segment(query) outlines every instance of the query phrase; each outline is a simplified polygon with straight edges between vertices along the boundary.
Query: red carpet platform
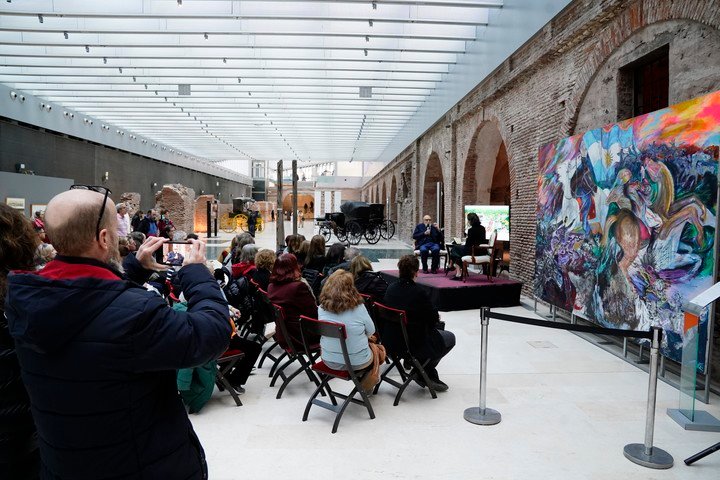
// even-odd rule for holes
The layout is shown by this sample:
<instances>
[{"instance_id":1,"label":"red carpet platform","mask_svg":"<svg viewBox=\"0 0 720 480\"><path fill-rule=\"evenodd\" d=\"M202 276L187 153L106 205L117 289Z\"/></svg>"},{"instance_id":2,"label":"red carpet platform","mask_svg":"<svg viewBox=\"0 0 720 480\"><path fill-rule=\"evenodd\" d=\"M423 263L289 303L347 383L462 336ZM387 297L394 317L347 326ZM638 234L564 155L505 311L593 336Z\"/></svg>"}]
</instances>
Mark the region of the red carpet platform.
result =
<instances>
[{"instance_id":1,"label":"red carpet platform","mask_svg":"<svg viewBox=\"0 0 720 480\"><path fill-rule=\"evenodd\" d=\"M451 311L475 309L485 306L490 307L503 307L519 305L522 286L522 282L504 278L493 277L490 283L485 275L473 274L464 283L450 280L452 272L446 276L442 273L434 274L424 274L420 272L416 281L430 296L434 306L441 311ZM398 279L398 270L387 270L380 272L388 283L392 283Z\"/></svg>"}]
</instances>

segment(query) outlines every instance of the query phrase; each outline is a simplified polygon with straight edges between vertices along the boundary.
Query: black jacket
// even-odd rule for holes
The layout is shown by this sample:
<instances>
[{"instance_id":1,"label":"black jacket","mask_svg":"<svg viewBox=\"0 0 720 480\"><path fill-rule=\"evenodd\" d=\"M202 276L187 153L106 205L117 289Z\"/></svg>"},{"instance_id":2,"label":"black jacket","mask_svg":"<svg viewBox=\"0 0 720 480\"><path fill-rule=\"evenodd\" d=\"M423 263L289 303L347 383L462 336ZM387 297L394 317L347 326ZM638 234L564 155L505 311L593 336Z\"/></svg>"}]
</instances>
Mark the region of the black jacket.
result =
<instances>
[{"instance_id":1,"label":"black jacket","mask_svg":"<svg viewBox=\"0 0 720 480\"><path fill-rule=\"evenodd\" d=\"M357 278L355 278L355 286L361 294L370 295L374 301L383 301L388 285L379 272L378 272L368 270L366 271L359 272Z\"/></svg>"},{"instance_id":2,"label":"black jacket","mask_svg":"<svg viewBox=\"0 0 720 480\"><path fill-rule=\"evenodd\" d=\"M445 350L444 343L440 334L437 329L439 318L439 314L432 304L428 295L413 281L401 279L387 287L384 299L381 303L389 307L406 311L408 323L407 327L410 351L417 358L421 360L440 357ZM402 332L391 325L383 325L380 333L382 342L389 352L399 351L403 343Z\"/></svg>"},{"instance_id":3,"label":"black jacket","mask_svg":"<svg viewBox=\"0 0 720 480\"><path fill-rule=\"evenodd\" d=\"M6 310L11 334L15 339L24 382L29 393L38 434L42 461L42 477L48 479L199 479L207 476L204 453L189 421L176 386L176 369L199 366L217 357L227 348L230 335L227 305L217 284L204 265L187 265L177 275L188 304L188 312L173 311L160 296L122 278L107 265L89 259L58 257L39 272L10 275ZM147 272L135 261L135 272Z\"/></svg>"},{"instance_id":4,"label":"black jacket","mask_svg":"<svg viewBox=\"0 0 720 480\"><path fill-rule=\"evenodd\" d=\"M40 463L39 453L37 443L37 434L31 413L30 402L27 392L21 378L21 371L15 351L14 343L10 335L0 300L0 479L15 479L20 480L38 478Z\"/></svg>"}]
</instances>

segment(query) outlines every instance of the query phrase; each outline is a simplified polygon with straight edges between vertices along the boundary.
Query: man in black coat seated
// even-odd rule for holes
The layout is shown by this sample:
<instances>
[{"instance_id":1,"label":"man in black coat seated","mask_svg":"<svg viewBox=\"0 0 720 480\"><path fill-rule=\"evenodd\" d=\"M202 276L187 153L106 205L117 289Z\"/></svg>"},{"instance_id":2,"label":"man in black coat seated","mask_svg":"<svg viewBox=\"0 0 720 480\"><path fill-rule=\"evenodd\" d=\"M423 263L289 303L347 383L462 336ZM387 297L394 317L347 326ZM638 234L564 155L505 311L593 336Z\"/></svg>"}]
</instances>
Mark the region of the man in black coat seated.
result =
<instances>
[{"instance_id":1,"label":"man in black coat seated","mask_svg":"<svg viewBox=\"0 0 720 480\"><path fill-rule=\"evenodd\" d=\"M82 478L87 479L207 479L205 455L186 413L176 385L176 369L201 366L225 352L231 335L228 307L219 287L205 266L205 244L195 240L177 276L188 302L188 312L175 312L157 295L139 285L153 270L163 268L153 260L153 254L167 240L160 237L147 239L130 262L128 276L137 283L125 279L118 269L119 259L115 204L98 187L82 190L73 189L55 196L47 206L46 222L59 255L41 271L16 273L9 275L6 314L29 396L39 439L42 479Z\"/></svg>"},{"instance_id":2,"label":"man in black coat seated","mask_svg":"<svg viewBox=\"0 0 720 480\"><path fill-rule=\"evenodd\" d=\"M422 223L417 225L413 233L413 238L415 241L415 248L419 250L422 259L423 273L428 273L427 261L429 253L432 257L431 273L436 274L439 266L439 261L441 246L443 242L443 234L439 229L437 223L431 223L431 216L425 215Z\"/></svg>"},{"instance_id":3,"label":"man in black coat seated","mask_svg":"<svg viewBox=\"0 0 720 480\"><path fill-rule=\"evenodd\" d=\"M410 353L422 363L429 360L425 368L427 374L433 384L431 386L437 391L445 391L449 388L444 382L440 381L436 368L440 361L455 345L455 337L453 333L439 329L439 313L433 306L428 295L415 282L419 269L418 259L413 255L405 255L398 261L399 280L388 287L384 299L383 304L389 307L405 311L407 315L407 329ZM389 352L399 349L403 341L402 332L388 325L386 329L381 330L381 340ZM422 385L420 379L415 379Z\"/></svg>"}]
</instances>

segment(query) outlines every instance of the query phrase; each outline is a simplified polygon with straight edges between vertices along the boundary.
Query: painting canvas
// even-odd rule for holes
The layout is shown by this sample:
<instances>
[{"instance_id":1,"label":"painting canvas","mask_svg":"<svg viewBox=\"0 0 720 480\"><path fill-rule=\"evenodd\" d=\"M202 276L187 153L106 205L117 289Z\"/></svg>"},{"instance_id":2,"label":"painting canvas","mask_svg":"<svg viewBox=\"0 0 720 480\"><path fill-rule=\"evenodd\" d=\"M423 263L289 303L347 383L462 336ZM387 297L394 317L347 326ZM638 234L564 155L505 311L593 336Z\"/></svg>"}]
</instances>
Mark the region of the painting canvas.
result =
<instances>
[{"instance_id":1,"label":"painting canvas","mask_svg":"<svg viewBox=\"0 0 720 480\"><path fill-rule=\"evenodd\" d=\"M509 241L509 237L510 215L509 206L497 205L464 205L464 218L467 219L467 215L472 212L477 214L486 230L488 237L492 231L497 230L497 240L502 241ZM469 230L469 225L466 220L465 230Z\"/></svg>"},{"instance_id":2,"label":"painting canvas","mask_svg":"<svg viewBox=\"0 0 720 480\"><path fill-rule=\"evenodd\" d=\"M713 284L717 205L718 146L720 142L720 91L661 110L587 132L541 147L539 157L535 288L537 297L586 319L607 327L644 330L654 325L664 328L663 354L679 362L682 353L683 303Z\"/></svg>"}]
</instances>

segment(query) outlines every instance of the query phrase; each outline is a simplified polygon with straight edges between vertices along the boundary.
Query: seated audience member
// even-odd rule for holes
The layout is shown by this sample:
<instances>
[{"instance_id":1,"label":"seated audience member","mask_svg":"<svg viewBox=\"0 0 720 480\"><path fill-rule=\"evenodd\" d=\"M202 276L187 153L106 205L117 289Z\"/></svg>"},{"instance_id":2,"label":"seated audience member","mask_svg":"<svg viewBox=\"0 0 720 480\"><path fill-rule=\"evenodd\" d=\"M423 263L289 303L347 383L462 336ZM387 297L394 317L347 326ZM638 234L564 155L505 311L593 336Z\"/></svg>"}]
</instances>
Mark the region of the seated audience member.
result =
<instances>
[{"instance_id":1,"label":"seated audience member","mask_svg":"<svg viewBox=\"0 0 720 480\"><path fill-rule=\"evenodd\" d=\"M124 258L132 252L130 245L134 247L134 243L127 237L121 237L118 239L119 249L119 253L122 259L126 259Z\"/></svg>"},{"instance_id":2,"label":"seated audience member","mask_svg":"<svg viewBox=\"0 0 720 480\"><path fill-rule=\"evenodd\" d=\"M188 418L176 387L176 370L205 364L227 350L231 332L228 307L216 282L205 267L205 245L199 241L192 245L176 278L188 299L188 312L173 311L161 296L140 287L154 270L165 269L153 260L154 252L162 247L165 239L149 238L131 259L127 281L117 269L119 259L115 205L105 194L78 188L56 195L47 205L46 224L59 255L40 272L10 274L5 309L39 435L43 478L207 478L207 467L202 448Z\"/></svg>"},{"instance_id":3,"label":"seated audience member","mask_svg":"<svg viewBox=\"0 0 720 480\"><path fill-rule=\"evenodd\" d=\"M415 241L415 246L420 252L422 261L423 273L428 273L427 261L429 253L432 257L431 273L436 274L439 267L440 250L442 249L443 236L436 223L431 223L431 216L425 215L422 223L417 225L413 233L413 238Z\"/></svg>"},{"instance_id":4,"label":"seated audience member","mask_svg":"<svg viewBox=\"0 0 720 480\"><path fill-rule=\"evenodd\" d=\"M35 258L35 270L40 270L45 267L45 265L55 258L56 254L56 250L51 244L45 243L41 243L37 248Z\"/></svg>"},{"instance_id":5,"label":"seated audience member","mask_svg":"<svg viewBox=\"0 0 720 480\"><path fill-rule=\"evenodd\" d=\"M309 247L304 264L306 269L311 269L319 271L317 272L322 272L324 268L326 260L325 253L325 238L321 235L314 235L310 242Z\"/></svg>"},{"instance_id":6,"label":"seated audience member","mask_svg":"<svg viewBox=\"0 0 720 480\"><path fill-rule=\"evenodd\" d=\"M170 225L165 225L161 231L161 232L160 236L169 240L173 240L174 238L175 230L174 226Z\"/></svg>"},{"instance_id":7,"label":"seated audience member","mask_svg":"<svg viewBox=\"0 0 720 480\"><path fill-rule=\"evenodd\" d=\"M145 234L146 237L157 237L161 234L157 222L157 215L155 210L150 209L152 210L148 210L146 217L142 220L139 227L139 231Z\"/></svg>"},{"instance_id":8,"label":"seated audience member","mask_svg":"<svg viewBox=\"0 0 720 480\"><path fill-rule=\"evenodd\" d=\"M232 265L240 262L240 258L243 247L249 244L254 244L255 240L249 233L243 232L235 237L236 242L229 255L223 263L225 265L230 269Z\"/></svg>"},{"instance_id":9,"label":"seated audience member","mask_svg":"<svg viewBox=\"0 0 720 480\"><path fill-rule=\"evenodd\" d=\"M350 271L350 267L353 259L362 254L361 250L356 247L347 247L344 252L344 259L342 263L340 263L329 269L328 276L338 270Z\"/></svg>"},{"instance_id":10,"label":"seated audience member","mask_svg":"<svg viewBox=\"0 0 720 480\"><path fill-rule=\"evenodd\" d=\"M436 368L440 361L455 345L455 336L450 332L438 329L439 314L432 304L429 296L414 281L417 276L419 268L419 263L416 255L405 255L398 261L399 280L388 287L382 303L389 307L404 310L407 315L407 328L410 352L422 363L429 360L425 368L435 390L440 391L446 391L449 387L440 380ZM392 325L388 325L381 333L381 337L388 352L392 352L401 346L403 341L402 334ZM422 385L422 381L419 377L416 381Z\"/></svg>"},{"instance_id":11,"label":"seated audience member","mask_svg":"<svg viewBox=\"0 0 720 480\"><path fill-rule=\"evenodd\" d=\"M258 251L258 247L254 244L246 244L241 248L238 262L232 265L232 276L235 278L242 276L248 277L248 280L251 279L256 269L255 262L255 257Z\"/></svg>"},{"instance_id":12,"label":"seated audience member","mask_svg":"<svg viewBox=\"0 0 720 480\"><path fill-rule=\"evenodd\" d=\"M374 301L382 301L385 295L388 285L379 272L374 272L370 261L364 256L360 255L351 260L350 272L353 276L355 286L360 293L371 296Z\"/></svg>"},{"instance_id":13,"label":"seated audience member","mask_svg":"<svg viewBox=\"0 0 720 480\"><path fill-rule=\"evenodd\" d=\"M34 227L34 230L39 241L43 243L49 243L49 241L46 232L43 228Z\"/></svg>"},{"instance_id":14,"label":"seated audience member","mask_svg":"<svg viewBox=\"0 0 720 480\"><path fill-rule=\"evenodd\" d=\"M330 269L338 265L343 261L346 248L344 244L340 243L335 243L329 247L326 256L325 266L323 270L323 274L327 276Z\"/></svg>"},{"instance_id":15,"label":"seated audience member","mask_svg":"<svg viewBox=\"0 0 720 480\"><path fill-rule=\"evenodd\" d=\"M127 207L125 203L118 203L116 206L116 212L118 224L118 238L128 237L129 232L129 226L126 220L127 211Z\"/></svg>"},{"instance_id":16,"label":"seated audience member","mask_svg":"<svg viewBox=\"0 0 720 480\"><path fill-rule=\"evenodd\" d=\"M135 231L130 234L130 238L135 245L134 251L137 251L140 247L145 241L146 237L143 233L138 231Z\"/></svg>"},{"instance_id":17,"label":"seated audience member","mask_svg":"<svg viewBox=\"0 0 720 480\"><path fill-rule=\"evenodd\" d=\"M485 229L481 224L479 217L476 213L471 212L466 216L470 227L467 232L466 241L464 245L454 245L450 252L450 259L455 270L455 275L451 280L462 280L462 257L471 254L472 247L486 243L486 233Z\"/></svg>"},{"instance_id":18,"label":"seated audience member","mask_svg":"<svg viewBox=\"0 0 720 480\"><path fill-rule=\"evenodd\" d=\"M286 239L286 247L284 253L296 254L300 248L301 245L305 238L300 235L289 235Z\"/></svg>"},{"instance_id":19,"label":"seated audience member","mask_svg":"<svg viewBox=\"0 0 720 480\"><path fill-rule=\"evenodd\" d=\"M299 265L303 268L307 255L310 246L310 242L306 240L303 240L298 248L294 253L297 259Z\"/></svg>"},{"instance_id":20,"label":"seated audience member","mask_svg":"<svg viewBox=\"0 0 720 480\"><path fill-rule=\"evenodd\" d=\"M15 349L15 344L10 334L5 313L5 299L7 291L7 277L9 272L14 270L29 271L34 269L34 259L39 240L34 231L33 224L18 211L4 204L0 204L0 426L0 478L9 480L14 479L38 479L40 474L40 461L36 429L31 413L30 402L26 389L21 378L21 371Z\"/></svg>"},{"instance_id":21,"label":"seated audience member","mask_svg":"<svg viewBox=\"0 0 720 480\"><path fill-rule=\"evenodd\" d=\"M252 279L259 285L261 289L267 292L271 274L276 258L275 252L268 249L264 249L257 252L255 259L255 263L256 269L253 275Z\"/></svg>"},{"instance_id":22,"label":"seated audience member","mask_svg":"<svg viewBox=\"0 0 720 480\"><path fill-rule=\"evenodd\" d=\"M320 305L318 309L318 319L345 325L347 350L353 370L360 370L370 366L373 360L373 355L368 342L368 337L375 333L375 326L366 309L362 298L354 286L352 276L349 272L337 271L328 278L320 297ZM328 367L335 370L345 370L345 364L339 339L321 337L321 358Z\"/></svg>"},{"instance_id":23,"label":"seated audience member","mask_svg":"<svg viewBox=\"0 0 720 480\"><path fill-rule=\"evenodd\" d=\"M199 240L199 238L197 234L193 233L189 233L185 236L185 240Z\"/></svg>"},{"instance_id":24,"label":"seated audience member","mask_svg":"<svg viewBox=\"0 0 720 480\"><path fill-rule=\"evenodd\" d=\"M267 293L271 302L284 308L285 321L289 334L296 345L302 345L302 339L299 324L299 316L303 315L313 318L317 318L317 306L311 289L307 283L302 279L300 269L295 256L291 254L282 254L277 259L274 264ZM276 339L281 346L286 344L279 327L276 331ZM310 340L311 344L317 341Z\"/></svg>"}]
</instances>

